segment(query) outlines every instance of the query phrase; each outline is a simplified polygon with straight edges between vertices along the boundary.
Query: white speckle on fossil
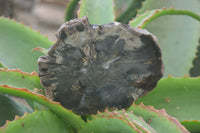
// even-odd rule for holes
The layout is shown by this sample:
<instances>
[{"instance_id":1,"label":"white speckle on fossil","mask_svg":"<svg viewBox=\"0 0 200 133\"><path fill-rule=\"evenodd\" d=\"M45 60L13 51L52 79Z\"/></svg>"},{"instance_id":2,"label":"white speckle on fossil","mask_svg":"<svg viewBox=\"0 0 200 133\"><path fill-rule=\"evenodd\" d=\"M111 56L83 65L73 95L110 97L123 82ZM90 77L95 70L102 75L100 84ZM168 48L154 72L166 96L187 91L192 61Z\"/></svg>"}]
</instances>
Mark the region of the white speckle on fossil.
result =
<instances>
[{"instance_id":1,"label":"white speckle on fossil","mask_svg":"<svg viewBox=\"0 0 200 133\"><path fill-rule=\"evenodd\" d=\"M109 69L111 63L112 63L119 59L120 57L119 56L115 58L108 61L101 66L105 69Z\"/></svg>"}]
</instances>

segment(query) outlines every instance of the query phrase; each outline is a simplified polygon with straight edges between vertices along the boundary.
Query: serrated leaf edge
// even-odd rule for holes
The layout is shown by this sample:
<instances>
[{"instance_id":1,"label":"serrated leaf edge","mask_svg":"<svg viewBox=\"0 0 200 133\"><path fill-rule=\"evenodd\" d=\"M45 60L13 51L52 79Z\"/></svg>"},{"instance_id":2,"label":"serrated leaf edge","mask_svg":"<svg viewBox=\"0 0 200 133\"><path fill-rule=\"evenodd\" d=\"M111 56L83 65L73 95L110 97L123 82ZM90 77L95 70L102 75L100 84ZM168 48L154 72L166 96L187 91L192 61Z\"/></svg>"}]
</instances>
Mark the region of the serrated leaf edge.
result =
<instances>
[{"instance_id":1,"label":"serrated leaf edge","mask_svg":"<svg viewBox=\"0 0 200 133\"><path fill-rule=\"evenodd\" d=\"M188 130L175 118L167 114L166 110L164 109L158 110L156 109L152 106L146 106L142 103L141 103L138 105L137 105L134 103L133 102L132 106L139 106L148 110L156 113L161 117L166 117L169 121L173 122L176 126L178 126L183 133L188 133Z\"/></svg>"},{"instance_id":2,"label":"serrated leaf edge","mask_svg":"<svg viewBox=\"0 0 200 133\"><path fill-rule=\"evenodd\" d=\"M0 71L9 72L16 72L26 75L30 76L34 76L38 77L38 74L34 71L31 73L24 72L19 69L6 69L0 68Z\"/></svg>"},{"instance_id":3,"label":"serrated leaf edge","mask_svg":"<svg viewBox=\"0 0 200 133\"><path fill-rule=\"evenodd\" d=\"M161 16L166 15L186 15L191 17L199 21L200 21L200 16L197 14L193 12L186 10L181 10L175 9L172 7L168 9L164 7L165 8L152 10L149 12L153 12L153 14L145 20L139 25L138 24L137 28L143 28L149 23L153 20ZM129 21L130 26L132 21L133 22L134 22L136 18L146 14L149 11L146 11L146 12L140 15L138 14L133 20Z\"/></svg>"},{"instance_id":4,"label":"serrated leaf edge","mask_svg":"<svg viewBox=\"0 0 200 133\"><path fill-rule=\"evenodd\" d=\"M108 119L113 118L121 120L128 124L128 125L136 131L140 133L142 128L142 132L148 133L149 133L149 130L142 126L141 124L134 120L129 117L127 113L132 113L133 115L135 114L131 111L127 111L124 109L117 111L119 110L110 111L109 112L106 108L104 112L101 112L97 111L97 115L93 115L93 116L95 119L102 118L106 118ZM152 133L156 132L149 124L144 121L142 117L140 117L136 116L143 122L146 123L147 126L153 131L155 131ZM122 111L122 113L120 112L118 111Z\"/></svg>"},{"instance_id":5,"label":"serrated leaf edge","mask_svg":"<svg viewBox=\"0 0 200 133\"><path fill-rule=\"evenodd\" d=\"M124 23L129 23L127 22L131 20L130 19L134 17L132 13L134 11L137 13L135 14L136 16L139 10L143 5L144 4L144 0L139 0L140 4L139 6L137 2L139 1L132 1L130 5L128 6L127 10L123 12L120 16L114 19L116 20L116 21ZM114 7L115 9L115 5L114 3ZM114 16L116 17L116 15ZM126 20L123 20L124 19Z\"/></svg>"},{"instance_id":6,"label":"serrated leaf edge","mask_svg":"<svg viewBox=\"0 0 200 133\"><path fill-rule=\"evenodd\" d=\"M22 119L28 115L28 114L32 114L31 113L25 112L23 116L21 116L15 115L15 116L13 120L6 120L6 123L1 127L0 128L1 129L3 129L7 127L7 124L14 122L15 120ZM35 109L34 112L36 111Z\"/></svg>"},{"instance_id":7,"label":"serrated leaf edge","mask_svg":"<svg viewBox=\"0 0 200 133\"><path fill-rule=\"evenodd\" d=\"M52 101L53 100L49 99L43 95L36 93L32 92L25 88L17 88L6 85L0 85L0 92L7 94L12 95L29 99L45 106L50 109L50 110L56 114L65 122L69 124L73 127L73 129L77 130L81 128L85 123L80 117L72 112L72 110L68 110L61 105L60 103Z\"/></svg>"}]
</instances>

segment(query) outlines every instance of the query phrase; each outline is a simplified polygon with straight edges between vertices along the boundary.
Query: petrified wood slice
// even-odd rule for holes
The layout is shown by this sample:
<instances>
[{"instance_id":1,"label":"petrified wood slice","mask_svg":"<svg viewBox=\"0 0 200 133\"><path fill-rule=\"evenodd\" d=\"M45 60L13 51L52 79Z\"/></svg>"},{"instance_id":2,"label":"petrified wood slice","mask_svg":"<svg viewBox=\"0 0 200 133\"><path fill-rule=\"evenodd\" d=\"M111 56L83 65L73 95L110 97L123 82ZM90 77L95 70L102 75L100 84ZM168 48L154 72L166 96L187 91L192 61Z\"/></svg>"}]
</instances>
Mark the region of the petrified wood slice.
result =
<instances>
[{"instance_id":1,"label":"petrified wood slice","mask_svg":"<svg viewBox=\"0 0 200 133\"><path fill-rule=\"evenodd\" d=\"M163 67L161 57L161 52L154 36L147 31L142 29L132 28L131 26L115 22L103 25L93 25L89 24L87 16L82 18L69 21L62 25L57 34L57 41L49 50L47 56L40 57L38 61L39 69L39 75L42 85L45 87L47 96L55 101L60 102L64 107L80 114L89 114L96 113L97 110L101 111L107 108L116 108L120 109L129 107L136 99L152 89L156 86L157 82L162 76Z\"/></svg>"}]
</instances>

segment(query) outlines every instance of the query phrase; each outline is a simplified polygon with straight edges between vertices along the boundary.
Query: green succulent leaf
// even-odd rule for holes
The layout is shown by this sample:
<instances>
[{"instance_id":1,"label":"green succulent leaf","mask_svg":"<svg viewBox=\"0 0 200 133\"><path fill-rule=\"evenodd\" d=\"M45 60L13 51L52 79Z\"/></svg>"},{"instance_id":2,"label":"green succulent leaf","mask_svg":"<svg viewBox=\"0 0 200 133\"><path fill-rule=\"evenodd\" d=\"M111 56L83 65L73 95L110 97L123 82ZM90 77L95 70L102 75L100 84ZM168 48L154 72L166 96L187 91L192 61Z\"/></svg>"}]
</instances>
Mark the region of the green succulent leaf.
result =
<instances>
[{"instance_id":1,"label":"green succulent leaf","mask_svg":"<svg viewBox=\"0 0 200 133\"><path fill-rule=\"evenodd\" d=\"M122 0L124 1L120 0L113 0L114 6L115 18L117 18L121 16L128 8L130 5L130 4L134 2L134 0Z\"/></svg>"},{"instance_id":2,"label":"green succulent leaf","mask_svg":"<svg viewBox=\"0 0 200 133\"><path fill-rule=\"evenodd\" d=\"M200 129L200 121L195 120L193 121L182 121L181 124L185 126L191 133L199 133Z\"/></svg>"},{"instance_id":3,"label":"green succulent leaf","mask_svg":"<svg viewBox=\"0 0 200 133\"><path fill-rule=\"evenodd\" d=\"M19 88L26 88L31 91L34 92L45 95L45 91L40 82L40 80L38 76L35 72L29 73L23 72L17 69L9 70L7 70L0 68L0 85L7 85ZM35 108L40 109L44 107L30 100L26 99L26 100L30 106L31 106L34 111Z\"/></svg>"},{"instance_id":4,"label":"green succulent leaf","mask_svg":"<svg viewBox=\"0 0 200 133\"><path fill-rule=\"evenodd\" d=\"M67 129L67 125L53 113L51 111L47 110L37 111L37 110L30 114L27 114L27 113L22 117L20 117L16 116L14 121L9 122L8 121L4 127L0 128L0 132L13 133L26 133L30 132L41 133L69 133L69 130L71 129Z\"/></svg>"},{"instance_id":5,"label":"green succulent leaf","mask_svg":"<svg viewBox=\"0 0 200 133\"><path fill-rule=\"evenodd\" d=\"M165 68L164 77L166 77L171 74L173 76L177 77L181 77L185 75L185 74L189 74L189 71L192 66L192 62L195 57L195 52L197 51L197 47L199 43L200 30L200 23L194 19L193 19L188 16L184 16L186 15L194 16L194 13L199 13L200 11L199 0L159 0L159 2L156 0L146 0L143 5L141 9L139 10L139 14L143 14L143 13L147 16L143 16L139 19L143 22L142 18L149 17L150 17L150 20L147 20L146 25L148 22L148 24L145 28L155 35L157 38L161 48L163 57L163 63L165 64ZM188 12L183 16L179 15L180 16L164 16L154 20L155 21L151 21L151 19L156 17L151 17L153 11L148 11L150 12L146 13L145 14L146 10L151 10L160 9L164 7L168 8L173 7L174 9L181 10L188 10ZM140 22L137 22L137 26L139 24L140 26ZM198 14L197 18L199 21L199 16ZM160 12L165 12L164 10ZM195 12L193 13L191 15L191 12Z\"/></svg>"},{"instance_id":6,"label":"green succulent leaf","mask_svg":"<svg viewBox=\"0 0 200 133\"><path fill-rule=\"evenodd\" d=\"M125 132L140 132L144 133L148 132L157 133L155 132L170 133L168 132L175 133L189 133L187 129L183 126L180 124L178 120L168 115L165 111L166 110L157 110L155 109L151 106L144 106L143 104L137 105L133 104L127 111L124 110L120 111L116 111L110 112L106 110L105 112L99 113L93 116L88 121L86 125L80 130L81 133L90 132L100 133L103 132L114 132L118 133Z\"/></svg>"},{"instance_id":7,"label":"green succulent leaf","mask_svg":"<svg viewBox=\"0 0 200 133\"><path fill-rule=\"evenodd\" d=\"M136 102L136 104L143 102L145 106L146 105L151 105L155 107L157 109L166 109L167 113L172 116L176 117L179 121L190 120L188 121L196 120L200 120L200 114L199 112L200 108L199 104L200 100L199 95L200 97L200 78L193 78L187 77L179 78L167 77L169 78L162 79L159 81L157 87L155 88L144 97L139 98Z\"/></svg>"},{"instance_id":8,"label":"green succulent leaf","mask_svg":"<svg viewBox=\"0 0 200 133\"><path fill-rule=\"evenodd\" d=\"M84 16L88 16L88 17L90 24L106 24L114 21L114 8L112 0L81 0L79 16L79 18Z\"/></svg>"},{"instance_id":9,"label":"green succulent leaf","mask_svg":"<svg viewBox=\"0 0 200 133\"><path fill-rule=\"evenodd\" d=\"M7 70L6 69L8 68L6 67L0 62L0 68Z\"/></svg>"},{"instance_id":10,"label":"green succulent leaf","mask_svg":"<svg viewBox=\"0 0 200 133\"><path fill-rule=\"evenodd\" d=\"M127 111L133 111L135 115L140 116L154 129L159 133L178 133L188 132L186 128L180 124L178 120L168 115L164 109L160 110L156 110L153 106L144 106L143 104L137 105L133 104Z\"/></svg>"},{"instance_id":11,"label":"green succulent leaf","mask_svg":"<svg viewBox=\"0 0 200 133\"><path fill-rule=\"evenodd\" d=\"M126 10L127 11L124 11L121 15L116 18L116 21L124 23L128 23L132 18L136 16L138 8L139 9L140 9L144 0L131 0L131 4L130 2L129 5ZM116 1L115 6L116 9L116 5L118 7L118 11L119 9L118 5L119 6L123 4L121 3L124 3L124 0L123 1L121 0L120 1L122 2L118 2L119 0L115 0L114 1L114 2ZM129 3L130 0L128 0ZM119 5L116 4L121 4Z\"/></svg>"},{"instance_id":12,"label":"green succulent leaf","mask_svg":"<svg viewBox=\"0 0 200 133\"><path fill-rule=\"evenodd\" d=\"M33 101L37 102L42 105L43 105L48 108L53 112L60 118L69 126L72 127L73 130L77 130L81 128L85 123L79 116L75 114L71 111L66 109L58 103L52 101L48 99L44 96L40 94L34 93L26 89L22 88L16 88L5 85L0 85L0 92L3 93L20 97L26 98Z\"/></svg>"},{"instance_id":13,"label":"green succulent leaf","mask_svg":"<svg viewBox=\"0 0 200 133\"><path fill-rule=\"evenodd\" d=\"M29 112L33 111L29 109L18 103L17 103L8 96L1 93L0 94L0 108L1 106L0 113L0 127L4 125L7 119L8 120L13 120L15 116L15 115L22 116L25 112Z\"/></svg>"},{"instance_id":14,"label":"green succulent leaf","mask_svg":"<svg viewBox=\"0 0 200 133\"><path fill-rule=\"evenodd\" d=\"M9 69L19 69L26 72L38 71L37 62L38 57L42 55L41 53L31 50L37 47L41 47L48 48L54 43L48 40L48 39L37 32L32 30L31 28L27 27L20 23L17 23L16 21L1 17L0 18L0 48L1 46L0 53L0 62L4 65Z\"/></svg>"},{"instance_id":15,"label":"green succulent leaf","mask_svg":"<svg viewBox=\"0 0 200 133\"><path fill-rule=\"evenodd\" d=\"M135 129L130 128L132 127L130 126L126 123L119 119L115 119L109 118L111 119L105 118L97 118L87 123L85 127L80 130L80 133L92 133L90 132L98 133L107 132L107 133L111 132L116 133L120 133L124 132L129 133L135 133L137 132L133 130Z\"/></svg>"},{"instance_id":16,"label":"green succulent leaf","mask_svg":"<svg viewBox=\"0 0 200 133\"><path fill-rule=\"evenodd\" d=\"M190 76L193 77L200 76L200 37L199 40L199 44L197 50L196 56L193 61L193 66L190 70Z\"/></svg>"},{"instance_id":17,"label":"green succulent leaf","mask_svg":"<svg viewBox=\"0 0 200 133\"><path fill-rule=\"evenodd\" d=\"M93 119L87 122L87 123L80 131L80 133L92 132L99 133L106 132L111 133L109 132L116 133L122 133L122 132L126 133L133 132L133 133L138 132L144 132L142 133L150 132L155 133L155 130L150 126L142 119L131 112L127 112L124 110L122 111L118 111L110 112L106 111L103 113L98 113L97 115L93 116Z\"/></svg>"},{"instance_id":18,"label":"green succulent leaf","mask_svg":"<svg viewBox=\"0 0 200 133\"><path fill-rule=\"evenodd\" d=\"M70 1L67 5L65 16L65 21L68 21L75 18L75 14L74 16L76 10L76 6L77 7L80 0L70 0Z\"/></svg>"},{"instance_id":19,"label":"green succulent leaf","mask_svg":"<svg viewBox=\"0 0 200 133\"><path fill-rule=\"evenodd\" d=\"M198 20L199 22L200 20L200 16L190 11L184 10L177 10L172 8L170 9L162 8L164 9L159 9L148 11L141 15L139 15L131 21L129 23L132 27L143 28L153 20L161 16L168 15L186 15Z\"/></svg>"},{"instance_id":20,"label":"green succulent leaf","mask_svg":"<svg viewBox=\"0 0 200 133\"><path fill-rule=\"evenodd\" d=\"M40 80L38 76L35 72L29 73L23 72L17 69L9 70L1 69L0 67L0 85L7 85L19 88L26 88L31 91L32 91L45 95L45 93L43 92L45 92L43 87L42 86L40 82Z\"/></svg>"}]
</instances>

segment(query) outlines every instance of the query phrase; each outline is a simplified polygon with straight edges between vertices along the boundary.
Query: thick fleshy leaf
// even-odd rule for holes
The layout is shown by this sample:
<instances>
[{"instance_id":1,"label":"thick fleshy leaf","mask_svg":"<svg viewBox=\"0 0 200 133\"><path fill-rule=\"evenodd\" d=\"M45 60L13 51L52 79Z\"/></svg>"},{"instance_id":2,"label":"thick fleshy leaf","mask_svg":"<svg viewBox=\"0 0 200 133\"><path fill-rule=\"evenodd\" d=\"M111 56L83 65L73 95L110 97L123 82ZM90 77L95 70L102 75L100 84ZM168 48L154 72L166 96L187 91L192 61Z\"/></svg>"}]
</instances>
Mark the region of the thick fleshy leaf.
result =
<instances>
[{"instance_id":1,"label":"thick fleshy leaf","mask_svg":"<svg viewBox=\"0 0 200 133\"><path fill-rule=\"evenodd\" d=\"M80 0L70 0L70 1L67 6L65 16L65 21L68 21L75 18L75 12L77 8L78 4Z\"/></svg>"},{"instance_id":2,"label":"thick fleshy leaf","mask_svg":"<svg viewBox=\"0 0 200 133\"><path fill-rule=\"evenodd\" d=\"M44 88L41 86L40 81L38 75L34 72L31 73L31 74L24 72L21 71L16 69L14 70L9 70L1 69L0 67L0 85L7 85L19 88L27 88L28 90L36 92L44 95L45 94L44 92Z\"/></svg>"},{"instance_id":3,"label":"thick fleshy leaf","mask_svg":"<svg viewBox=\"0 0 200 133\"><path fill-rule=\"evenodd\" d=\"M117 18L121 16L128 8L129 6L134 0L122 0L124 1L120 0L113 0L114 6L115 17Z\"/></svg>"},{"instance_id":4,"label":"thick fleshy leaf","mask_svg":"<svg viewBox=\"0 0 200 133\"><path fill-rule=\"evenodd\" d=\"M131 21L129 23L132 27L143 28L149 23L153 20L161 16L168 15L186 15L191 17L200 21L200 16L193 12L185 10L179 10L171 8L169 9L164 8L162 9L157 9L149 11L147 11L143 14L139 15Z\"/></svg>"},{"instance_id":5,"label":"thick fleshy leaf","mask_svg":"<svg viewBox=\"0 0 200 133\"><path fill-rule=\"evenodd\" d=\"M196 53L196 57L193 61L193 66L190 70L190 76L194 77L199 76L200 76L200 38L199 40L199 45L197 49L199 51Z\"/></svg>"},{"instance_id":6,"label":"thick fleshy leaf","mask_svg":"<svg viewBox=\"0 0 200 133\"><path fill-rule=\"evenodd\" d=\"M17 115L21 116L26 112L30 112L32 111L28 109L22 105L17 103L8 96L0 93L0 126L3 126L5 124L6 120L13 120L16 114Z\"/></svg>"},{"instance_id":7,"label":"thick fleshy leaf","mask_svg":"<svg viewBox=\"0 0 200 133\"><path fill-rule=\"evenodd\" d=\"M3 65L0 61L0 68L4 69L8 69Z\"/></svg>"},{"instance_id":8,"label":"thick fleshy leaf","mask_svg":"<svg viewBox=\"0 0 200 133\"><path fill-rule=\"evenodd\" d=\"M37 47L40 47L49 48L51 44L52 46L52 42L48 40L48 39L37 32L32 30L31 28L27 27L22 24L6 18L0 17L0 48L0 62L4 65L9 69L19 69L23 71L28 72L36 71L38 70L37 65L37 58L42 55L41 53L31 50Z\"/></svg>"},{"instance_id":9,"label":"thick fleshy leaf","mask_svg":"<svg viewBox=\"0 0 200 133\"><path fill-rule=\"evenodd\" d=\"M115 14L118 15L116 19L116 21L124 23L128 23L132 18L136 16L138 9L140 9L144 0L114 0L115 8L115 13L121 12L120 11L120 9L123 8L124 4L125 2L125 4L128 3L128 5L126 5L126 9L123 13L119 14L121 15Z\"/></svg>"},{"instance_id":10,"label":"thick fleshy leaf","mask_svg":"<svg viewBox=\"0 0 200 133\"><path fill-rule=\"evenodd\" d=\"M105 111L104 113L100 113L94 116L93 115L93 119L88 121L86 125L80 130L80 133L90 133L88 132L100 133L104 132L109 133L129 133L133 132L133 133L137 132L148 133L155 133L155 130L145 122L142 118L135 115L131 112L127 112L124 110L122 111L117 111L111 112Z\"/></svg>"},{"instance_id":11,"label":"thick fleshy leaf","mask_svg":"<svg viewBox=\"0 0 200 133\"><path fill-rule=\"evenodd\" d=\"M35 72L29 73L23 72L17 69L9 70L7 70L0 68L0 85L7 85L19 88L25 88L31 91L41 94L45 95L45 92L43 87L41 86L40 81L38 76ZM28 103L32 108L33 109L37 108L38 109L44 108L42 106L32 101L26 99Z\"/></svg>"},{"instance_id":12,"label":"thick fleshy leaf","mask_svg":"<svg viewBox=\"0 0 200 133\"><path fill-rule=\"evenodd\" d=\"M154 106L144 106L143 104L137 105L133 104L128 110L129 111L133 111L135 115L140 116L154 129L159 133L189 133L185 127L180 124L178 120L168 115L164 109L160 110L157 110L152 107Z\"/></svg>"},{"instance_id":13,"label":"thick fleshy leaf","mask_svg":"<svg viewBox=\"0 0 200 133\"><path fill-rule=\"evenodd\" d=\"M167 77L169 78L162 79L159 81L157 86L154 90L149 93L144 97L139 98L136 102L136 104L143 102L145 106L146 105L151 105L155 107L157 109L166 109L167 113L172 116L176 117L179 121L187 120L191 121L192 120L200 120L200 112L199 114L200 108L199 104L200 102L200 97L199 99L200 93L200 78L191 78L187 77L179 78Z\"/></svg>"},{"instance_id":14,"label":"thick fleshy leaf","mask_svg":"<svg viewBox=\"0 0 200 133\"><path fill-rule=\"evenodd\" d=\"M79 18L83 17L84 16L88 16L90 24L106 24L114 21L114 6L112 0L82 0L80 4L81 4L80 7Z\"/></svg>"},{"instance_id":15,"label":"thick fleshy leaf","mask_svg":"<svg viewBox=\"0 0 200 133\"><path fill-rule=\"evenodd\" d=\"M157 37L163 54L163 61L165 65L165 71L164 75L165 77L169 75L170 74L173 76L180 77L186 74L189 74L189 71L192 66L192 62L195 57L195 53L197 50L198 42L200 34L200 23L194 19L191 18L187 16L165 16L157 19L153 21L148 25L147 24L146 28ZM159 0L159 2L156 0L148 0L146 1L145 1L140 11L139 10L139 14L143 14L147 9L150 10L159 9L164 7L169 8L173 6L175 9L188 10L193 12L198 13L200 12L200 7L199 0L191 0L193 1L187 0Z\"/></svg>"},{"instance_id":16,"label":"thick fleshy leaf","mask_svg":"<svg viewBox=\"0 0 200 133\"><path fill-rule=\"evenodd\" d=\"M182 121L181 124L185 126L191 133L199 133L200 131L200 121L195 120L193 121Z\"/></svg>"},{"instance_id":17,"label":"thick fleshy leaf","mask_svg":"<svg viewBox=\"0 0 200 133\"><path fill-rule=\"evenodd\" d=\"M38 103L43 105L50 109L53 112L60 118L69 126L72 127L73 130L77 130L81 128L85 123L79 116L75 114L71 111L66 109L63 107L58 103L56 103L48 99L42 95L40 94L34 93L26 89L22 88L18 88L10 87L6 85L0 85L0 92L3 93L20 97L26 98L33 101L38 102Z\"/></svg>"},{"instance_id":18,"label":"thick fleshy leaf","mask_svg":"<svg viewBox=\"0 0 200 133\"><path fill-rule=\"evenodd\" d=\"M67 129L67 125L53 113L51 111L47 110L43 110L41 111L36 111L30 114L27 114L27 113L22 117L20 117L16 116L14 121L7 121L6 125L3 126L5 127L0 128L0 132L13 133L30 133L28 132L34 133L32 132L39 133L69 133L69 130L71 129Z\"/></svg>"},{"instance_id":19,"label":"thick fleshy leaf","mask_svg":"<svg viewBox=\"0 0 200 133\"><path fill-rule=\"evenodd\" d=\"M132 127L128 125L128 124L123 121L119 119L115 119L101 118L97 118L92 121L87 123L85 127L80 130L80 133L93 133L91 132L98 133L107 132L107 133L111 132L116 133L123 133L121 132L130 133L135 133L134 129L130 128Z\"/></svg>"}]
</instances>

